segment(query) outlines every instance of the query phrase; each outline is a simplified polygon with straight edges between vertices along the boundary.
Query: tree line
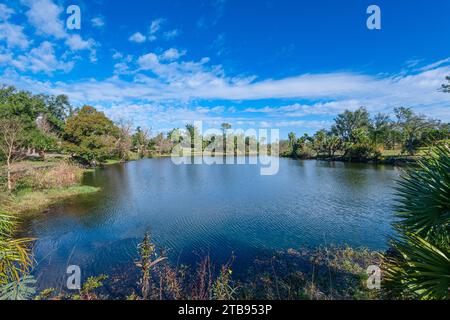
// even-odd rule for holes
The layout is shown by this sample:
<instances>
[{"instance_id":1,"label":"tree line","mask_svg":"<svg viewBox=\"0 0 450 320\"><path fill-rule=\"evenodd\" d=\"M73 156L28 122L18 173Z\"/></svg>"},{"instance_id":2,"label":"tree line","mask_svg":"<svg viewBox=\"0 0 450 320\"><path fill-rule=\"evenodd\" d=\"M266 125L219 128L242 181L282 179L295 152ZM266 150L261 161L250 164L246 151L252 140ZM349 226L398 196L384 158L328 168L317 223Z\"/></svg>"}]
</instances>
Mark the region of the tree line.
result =
<instances>
[{"instance_id":1,"label":"tree line","mask_svg":"<svg viewBox=\"0 0 450 320\"><path fill-rule=\"evenodd\" d=\"M201 141L200 151L204 151L207 147L215 153L224 153L231 150L234 154L258 152L265 141L257 140L256 136L245 136L241 134L229 134L232 125L225 123L221 125L221 133L203 136L193 124L187 124L183 131L177 128L167 133L160 133L153 137L149 128L133 128L132 124L125 121L114 122L103 113L90 106L74 108L66 95L50 96L41 94L37 95L8 86L3 86L0 90L0 133L2 137L0 144L0 160L6 163L8 187L11 188L11 164L34 153L44 159L49 152L66 154L83 165L94 166L101 164L110 159L121 161L157 155L170 155L176 146L181 144L191 150L198 149L195 141ZM450 125L415 113L411 109L402 107L394 109L394 120L385 114L370 115L366 108L362 107L354 111L346 111L336 117L331 130L321 130L311 136L296 137L295 133L289 133L288 139L277 142L281 155L297 158L316 158L344 159L350 161L364 161L381 158L384 150L399 150L402 154L415 155L422 147L431 147L449 138ZM450 85L444 84L441 89L449 93ZM274 144L268 144L269 154ZM238 150L243 144L246 150Z\"/></svg>"},{"instance_id":2,"label":"tree line","mask_svg":"<svg viewBox=\"0 0 450 320\"><path fill-rule=\"evenodd\" d=\"M297 138L294 132L289 133L287 141L283 141L280 147L282 155L298 158L309 158L313 157L334 159L338 157L349 161L357 161L376 160L380 158L385 150L397 150L400 154L415 155L422 148L435 146L450 137L450 124L441 122L413 112L410 108L400 107L394 109L394 119L386 114L379 113L372 117L364 106L354 111L347 110L336 117L330 130L320 130L312 136L307 135Z\"/></svg>"}]
</instances>

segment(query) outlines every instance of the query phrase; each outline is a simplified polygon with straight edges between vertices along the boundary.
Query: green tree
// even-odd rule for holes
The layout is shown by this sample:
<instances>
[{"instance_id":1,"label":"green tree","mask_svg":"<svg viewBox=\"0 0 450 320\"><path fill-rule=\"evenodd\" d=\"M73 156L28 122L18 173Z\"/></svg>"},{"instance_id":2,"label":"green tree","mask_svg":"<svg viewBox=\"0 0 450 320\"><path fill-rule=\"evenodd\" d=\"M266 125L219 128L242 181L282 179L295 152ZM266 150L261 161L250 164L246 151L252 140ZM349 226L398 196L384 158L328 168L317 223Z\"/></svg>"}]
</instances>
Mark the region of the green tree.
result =
<instances>
[{"instance_id":1,"label":"green tree","mask_svg":"<svg viewBox=\"0 0 450 320\"><path fill-rule=\"evenodd\" d=\"M392 124L389 118L389 116L381 113L379 113L372 119L372 124L370 128L370 137L372 142L376 145L384 145L385 143L388 139L391 132Z\"/></svg>"},{"instance_id":2,"label":"green tree","mask_svg":"<svg viewBox=\"0 0 450 320\"><path fill-rule=\"evenodd\" d=\"M19 118L23 126L26 131L36 128L36 120L40 114L44 114L46 110L45 102L42 96L32 95L31 93L23 91L18 91L13 87L4 87L0 89L0 118L9 118L14 117Z\"/></svg>"},{"instance_id":3,"label":"green tree","mask_svg":"<svg viewBox=\"0 0 450 320\"><path fill-rule=\"evenodd\" d=\"M19 91L12 87L2 87L0 90L0 118L6 119L17 118L21 122L24 133L28 136L25 147L37 150L44 159L47 150L55 148L58 138L62 135L65 122L70 111L72 109L66 96L54 96L34 95L25 91Z\"/></svg>"},{"instance_id":4,"label":"green tree","mask_svg":"<svg viewBox=\"0 0 450 320\"><path fill-rule=\"evenodd\" d=\"M85 106L68 119L65 127L64 136L64 148L76 158L83 162L94 166L105 161L107 159L114 156L116 151L116 143L120 135L120 131L111 120L106 117L103 113L90 106Z\"/></svg>"},{"instance_id":5,"label":"green tree","mask_svg":"<svg viewBox=\"0 0 450 320\"><path fill-rule=\"evenodd\" d=\"M289 146L291 149L292 152L296 139L296 134L293 132L291 132L288 134Z\"/></svg>"},{"instance_id":6,"label":"green tree","mask_svg":"<svg viewBox=\"0 0 450 320\"><path fill-rule=\"evenodd\" d=\"M192 124L188 124L186 125L186 129L188 136L188 140L190 141L190 145L191 153L194 154L195 150L195 143L196 139L200 139L201 138L197 128Z\"/></svg>"},{"instance_id":7,"label":"green tree","mask_svg":"<svg viewBox=\"0 0 450 320\"><path fill-rule=\"evenodd\" d=\"M43 99L45 103L45 109L44 114L51 127L51 131L60 137L64 132L64 127L65 123L69 117L73 115L74 112L72 107L67 96L63 95L56 96L44 96Z\"/></svg>"},{"instance_id":8,"label":"green tree","mask_svg":"<svg viewBox=\"0 0 450 320\"><path fill-rule=\"evenodd\" d=\"M325 147L325 142L327 137L327 133L326 130L323 129L319 131L313 136L313 147L318 157L320 157L320 154L324 151Z\"/></svg>"},{"instance_id":9,"label":"green tree","mask_svg":"<svg viewBox=\"0 0 450 320\"><path fill-rule=\"evenodd\" d=\"M353 112L347 110L343 113L338 115L335 120L335 124L332 128L332 133L338 136L342 142L342 148L344 152L343 158L347 159L351 161L355 159L359 161L363 161L373 156L375 150L374 145L370 139L369 133L371 126L370 115L364 107L362 107Z\"/></svg>"},{"instance_id":10,"label":"green tree","mask_svg":"<svg viewBox=\"0 0 450 320\"><path fill-rule=\"evenodd\" d=\"M335 119L335 124L332 129L333 133L339 136L343 142L354 142L355 136L355 130L366 129L370 128L370 121L369 114L366 109L366 108L362 107L353 112L348 110L343 113L338 115Z\"/></svg>"},{"instance_id":11,"label":"green tree","mask_svg":"<svg viewBox=\"0 0 450 320\"><path fill-rule=\"evenodd\" d=\"M221 125L223 141L223 150L224 154L226 153L227 149L227 131L231 129L232 128L231 124L227 123L222 123Z\"/></svg>"},{"instance_id":12,"label":"green tree","mask_svg":"<svg viewBox=\"0 0 450 320\"><path fill-rule=\"evenodd\" d=\"M341 142L340 138L330 133L328 133L325 138L323 145L325 151L327 152L328 158L333 159L334 159L335 153L339 150L341 146Z\"/></svg>"},{"instance_id":13,"label":"green tree","mask_svg":"<svg viewBox=\"0 0 450 320\"><path fill-rule=\"evenodd\" d=\"M39 154L40 155L42 160L46 160L46 153L50 150L56 148L57 143L57 139L53 136L45 133L39 130L34 130L27 135L28 146L35 149Z\"/></svg>"},{"instance_id":14,"label":"green tree","mask_svg":"<svg viewBox=\"0 0 450 320\"><path fill-rule=\"evenodd\" d=\"M133 147L141 158L142 158L148 155L148 150L150 139L150 134L148 129L142 129L141 127L137 127L135 134L132 137L132 143Z\"/></svg>"},{"instance_id":15,"label":"green tree","mask_svg":"<svg viewBox=\"0 0 450 320\"><path fill-rule=\"evenodd\" d=\"M399 107L401 108L395 108L394 111L397 121L396 125L401 134L403 141L403 151L411 155L415 154L417 150L421 145L422 141L422 133L426 130L431 128L435 126L435 123L426 119L426 117L422 115L417 115L409 108Z\"/></svg>"}]
</instances>

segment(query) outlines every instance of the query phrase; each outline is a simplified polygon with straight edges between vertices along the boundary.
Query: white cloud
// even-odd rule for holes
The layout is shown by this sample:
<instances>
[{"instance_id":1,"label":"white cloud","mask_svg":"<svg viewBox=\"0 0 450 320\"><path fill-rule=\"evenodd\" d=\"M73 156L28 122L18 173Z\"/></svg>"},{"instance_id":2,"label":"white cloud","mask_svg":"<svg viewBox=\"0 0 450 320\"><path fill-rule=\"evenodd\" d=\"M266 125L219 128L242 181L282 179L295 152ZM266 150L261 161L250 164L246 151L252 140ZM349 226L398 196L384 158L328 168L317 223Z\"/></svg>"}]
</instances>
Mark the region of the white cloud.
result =
<instances>
[{"instance_id":1,"label":"white cloud","mask_svg":"<svg viewBox=\"0 0 450 320\"><path fill-rule=\"evenodd\" d=\"M112 50L113 54L112 53L112 58L116 60L119 59L121 59L123 56L123 54L116 50Z\"/></svg>"},{"instance_id":2,"label":"white cloud","mask_svg":"<svg viewBox=\"0 0 450 320\"><path fill-rule=\"evenodd\" d=\"M25 29L21 26L12 24L8 22L0 23L0 40L4 40L9 48L15 48L26 49L30 43L23 31Z\"/></svg>"},{"instance_id":3,"label":"white cloud","mask_svg":"<svg viewBox=\"0 0 450 320\"><path fill-rule=\"evenodd\" d=\"M105 22L103 17L96 17L92 19L91 20L92 26L97 28L101 28L105 26Z\"/></svg>"},{"instance_id":4,"label":"white cloud","mask_svg":"<svg viewBox=\"0 0 450 320\"><path fill-rule=\"evenodd\" d=\"M64 24L60 17L63 11L63 9L57 5L51 0L21 0L22 4L23 4L29 7L29 9L26 14L31 25L36 29L38 33L43 35L52 36L58 39L65 38L67 34L64 28Z\"/></svg>"},{"instance_id":5,"label":"white cloud","mask_svg":"<svg viewBox=\"0 0 450 320\"><path fill-rule=\"evenodd\" d=\"M307 129L309 131L316 131L324 128L328 128L332 126L332 121L326 121L306 120L296 120L292 121L259 121L259 127L266 128L272 128L299 127L303 129Z\"/></svg>"},{"instance_id":6,"label":"white cloud","mask_svg":"<svg viewBox=\"0 0 450 320\"><path fill-rule=\"evenodd\" d=\"M450 62L450 56L449 58L443 59L434 63L427 65L419 69L419 71L426 71L434 69L449 62Z\"/></svg>"},{"instance_id":7,"label":"white cloud","mask_svg":"<svg viewBox=\"0 0 450 320\"><path fill-rule=\"evenodd\" d=\"M159 60L157 55L153 53L149 53L140 57L139 56L138 63L142 69L147 70L152 70L155 66L159 65Z\"/></svg>"},{"instance_id":8,"label":"white cloud","mask_svg":"<svg viewBox=\"0 0 450 320\"><path fill-rule=\"evenodd\" d=\"M159 18L152 21L148 30L147 34L142 34L144 33L138 32L134 33L129 39L129 41L137 42L138 43L142 43L146 41L151 42L158 40L161 35L163 39L168 40L174 39L176 37L182 32L177 29L170 30L162 33L162 26L166 23L166 19Z\"/></svg>"},{"instance_id":9,"label":"white cloud","mask_svg":"<svg viewBox=\"0 0 450 320\"><path fill-rule=\"evenodd\" d=\"M137 32L135 33L129 37L129 41L138 43L142 43L146 41L146 37L141 33L139 32Z\"/></svg>"},{"instance_id":10,"label":"white cloud","mask_svg":"<svg viewBox=\"0 0 450 320\"><path fill-rule=\"evenodd\" d=\"M168 61L173 61L177 60L186 54L186 50L184 50L180 51L174 48L172 48L167 50L159 57L163 60Z\"/></svg>"},{"instance_id":11,"label":"white cloud","mask_svg":"<svg viewBox=\"0 0 450 320\"><path fill-rule=\"evenodd\" d=\"M175 30L172 30L164 32L163 37L167 40L171 40L179 36L181 32L181 31L177 29L173 29Z\"/></svg>"},{"instance_id":12,"label":"white cloud","mask_svg":"<svg viewBox=\"0 0 450 320\"><path fill-rule=\"evenodd\" d=\"M131 57L123 58L115 65L115 76L103 80L93 79L66 83L58 82L53 84L33 81L24 77L7 78L3 76L0 82L15 84L20 82L20 87L28 86L31 91L55 94L66 93L76 103L109 106L113 104L126 106L131 100L138 105L153 104L168 106L183 104L190 105L194 101L211 100L235 101L245 106L247 101L269 99L268 106L260 109L250 108L209 108L191 109L183 107L163 110L155 117L150 117L156 122L158 118L176 121L182 119L201 119L213 122L223 120L220 113L234 114L230 121L251 121L258 123L262 118L273 126L307 126L305 117L313 115L329 118L347 109L354 109L364 105L372 112L391 112L393 107L408 106L429 116L438 118L444 121L450 121L450 95L438 91L446 76L450 74L450 66L445 63L429 70L408 74L399 73L390 75L378 76L346 72L315 74L306 74L288 78L259 80L255 77L226 76L222 66L210 66L208 57L197 61L164 61L161 56L150 52L135 60ZM276 107L270 104L281 98L303 101ZM133 74L133 78L121 79L119 74ZM308 122L310 126L323 124ZM9 57L0 55L0 61ZM136 62L138 69L131 68Z\"/></svg>"},{"instance_id":13,"label":"white cloud","mask_svg":"<svg viewBox=\"0 0 450 320\"><path fill-rule=\"evenodd\" d=\"M165 21L165 19L159 18L160 19L156 19L151 22L149 33L152 35L156 34L161 28L162 25Z\"/></svg>"},{"instance_id":14,"label":"white cloud","mask_svg":"<svg viewBox=\"0 0 450 320\"><path fill-rule=\"evenodd\" d=\"M18 69L24 71L30 71L34 73L43 72L49 75L53 74L55 71L59 71L68 72L72 69L74 65L73 61L68 62L60 61L56 58L55 53L53 46L50 42L46 41L41 43L39 47L33 49L26 55L22 55L18 56L15 62Z\"/></svg>"},{"instance_id":15,"label":"white cloud","mask_svg":"<svg viewBox=\"0 0 450 320\"><path fill-rule=\"evenodd\" d=\"M86 50L94 46L95 42L91 39L87 40L83 40L80 35L76 34L68 37L65 42L68 47L73 51Z\"/></svg>"},{"instance_id":16,"label":"white cloud","mask_svg":"<svg viewBox=\"0 0 450 320\"><path fill-rule=\"evenodd\" d=\"M128 65L127 64L123 62L119 62L114 65L114 74L118 75L123 74L128 74L130 73L130 69Z\"/></svg>"},{"instance_id":17,"label":"white cloud","mask_svg":"<svg viewBox=\"0 0 450 320\"><path fill-rule=\"evenodd\" d=\"M86 50L90 52L90 59L93 63L97 60L95 47L99 45L92 39L83 40L79 34L72 35L68 34L65 28L64 22L61 16L64 11L62 7L54 3L53 0L21 0L22 4L29 8L26 14L29 22L35 29L37 33L43 36L52 37L61 40L65 40L65 44L73 51L77 51Z\"/></svg>"},{"instance_id":18,"label":"white cloud","mask_svg":"<svg viewBox=\"0 0 450 320\"><path fill-rule=\"evenodd\" d=\"M0 4L0 21L5 21L9 20L10 17L15 13L14 10L8 7L4 4Z\"/></svg>"}]
</instances>

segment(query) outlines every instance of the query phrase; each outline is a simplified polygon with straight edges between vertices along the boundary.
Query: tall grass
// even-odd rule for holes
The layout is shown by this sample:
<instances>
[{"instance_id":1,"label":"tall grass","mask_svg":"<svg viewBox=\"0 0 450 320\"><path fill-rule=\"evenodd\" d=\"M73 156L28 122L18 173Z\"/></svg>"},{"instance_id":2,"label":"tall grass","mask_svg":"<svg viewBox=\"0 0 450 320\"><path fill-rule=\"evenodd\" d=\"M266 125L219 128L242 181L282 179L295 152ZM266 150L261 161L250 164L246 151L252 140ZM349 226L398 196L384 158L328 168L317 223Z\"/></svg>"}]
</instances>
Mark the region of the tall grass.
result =
<instances>
[{"instance_id":1,"label":"tall grass","mask_svg":"<svg viewBox=\"0 0 450 320\"><path fill-rule=\"evenodd\" d=\"M25 184L29 187L34 190L44 190L58 188L62 188L71 186L75 185L79 183L81 179L83 171L80 167L74 164L68 162L62 161L51 167L47 169L41 170L32 170L25 176L22 178L25 180Z\"/></svg>"}]
</instances>

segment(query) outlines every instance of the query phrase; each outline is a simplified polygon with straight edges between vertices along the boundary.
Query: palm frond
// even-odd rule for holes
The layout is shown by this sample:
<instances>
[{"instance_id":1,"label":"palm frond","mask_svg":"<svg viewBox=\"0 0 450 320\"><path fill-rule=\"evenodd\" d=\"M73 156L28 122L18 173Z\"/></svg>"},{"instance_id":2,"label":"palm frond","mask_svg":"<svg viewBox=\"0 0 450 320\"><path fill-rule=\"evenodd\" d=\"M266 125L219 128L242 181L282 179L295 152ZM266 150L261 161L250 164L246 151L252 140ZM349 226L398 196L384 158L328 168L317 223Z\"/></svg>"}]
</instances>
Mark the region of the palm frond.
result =
<instances>
[{"instance_id":1,"label":"palm frond","mask_svg":"<svg viewBox=\"0 0 450 320\"><path fill-rule=\"evenodd\" d=\"M36 293L35 288L36 280L31 276L27 276L17 281L13 281L4 286L0 288L0 300L30 300L35 293Z\"/></svg>"},{"instance_id":2,"label":"palm frond","mask_svg":"<svg viewBox=\"0 0 450 320\"><path fill-rule=\"evenodd\" d=\"M427 239L440 231L450 232L450 150L448 146L441 146L436 148L433 154L429 157L420 160L418 168L409 169L399 182L399 186L397 189L397 198L398 202L396 215L401 221L396 225L406 230L418 234Z\"/></svg>"},{"instance_id":3,"label":"palm frond","mask_svg":"<svg viewBox=\"0 0 450 320\"><path fill-rule=\"evenodd\" d=\"M440 146L435 149L432 155L421 160L417 168L409 169L401 180L397 189L398 201L396 217L400 219L394 225L399 237L391 240L391 250L384 256L384 288L390 297L420 299L450 299L450 293L450 150L448 146Z\"/></svg>"},{"instance_id":4,"label":"palm frond","mask_svg":"<svg viewBox=\"0 0 450 320\"><path fill-rule=\"evenodd\" d=\"M400 241L395 241L391 244L396 253L385 257L386 265L386 269L384 273L385 288L396 296L404 298L423 299L450 299L450 252L448 246L443 248L439 248L419 236L409 233L405 233Z\"/></svg>"},{"instance_id":5,"label":"palm frond","mask_svg":"<svg viewBox=\"0 0 450 320\"><path fill-rule=\"evenodd\" d=\"M12 238L17 226L17 219L14 215L6 213L0 213L0 285L4 285L12 281L20 281L21 275L27 273L32 264L29 245L34 240L29 238L15 239Z\"/></svg>"}]
</instances>

